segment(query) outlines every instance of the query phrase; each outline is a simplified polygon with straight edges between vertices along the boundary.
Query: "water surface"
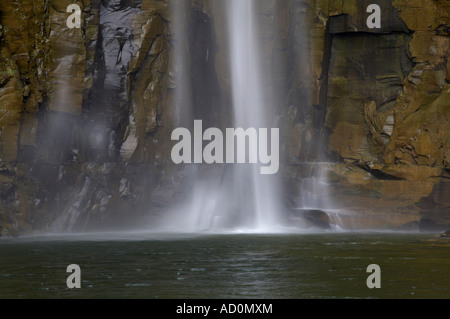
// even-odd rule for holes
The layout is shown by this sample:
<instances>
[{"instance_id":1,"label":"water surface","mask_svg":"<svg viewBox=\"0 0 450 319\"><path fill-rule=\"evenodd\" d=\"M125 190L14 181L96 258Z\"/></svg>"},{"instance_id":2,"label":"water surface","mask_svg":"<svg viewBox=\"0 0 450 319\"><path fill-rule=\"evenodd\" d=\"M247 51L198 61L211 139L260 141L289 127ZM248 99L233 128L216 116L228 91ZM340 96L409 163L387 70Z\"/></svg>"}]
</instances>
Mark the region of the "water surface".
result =
<instances>
[{"instance_id":1,"label":"water surface","mask_svg":"<svg viewBox=\"0 0 450 319\"><path fill-rule=\"evenodd\" d=\"M425 298L450 298L450 241L434 234L384 233L339 233L328 232L305 234L212 234L195 235L169 234L102 234L59 236L45 236L22 238L5 238L0 240L0 298L208 298ZM69 289L66 285L67 274L66 269L69 264L78 264L81 269L81 289ZM369 264L378 264L381 268L381 289L369 289L365 282L369 275L366 270Z\"/></svg>"}]
</instances>

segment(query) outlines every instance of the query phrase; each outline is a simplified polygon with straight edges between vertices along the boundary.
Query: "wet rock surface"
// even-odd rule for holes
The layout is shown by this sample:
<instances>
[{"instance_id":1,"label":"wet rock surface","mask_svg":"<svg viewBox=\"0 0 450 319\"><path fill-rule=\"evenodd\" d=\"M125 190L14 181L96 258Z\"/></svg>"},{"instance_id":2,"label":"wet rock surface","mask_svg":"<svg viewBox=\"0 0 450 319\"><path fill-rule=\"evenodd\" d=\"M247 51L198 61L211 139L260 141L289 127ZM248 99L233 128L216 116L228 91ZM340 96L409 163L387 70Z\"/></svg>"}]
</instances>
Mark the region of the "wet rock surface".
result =
<instances>
[{"instance_id":1,"label":"wet rock surface","mask_svg":"<svg viewBox=\"0 0 450 319\"><path fill-rule=\"evenodd\" d=\"M189 189L189 170L172 164L170 157L170 136L172 129L180 125L173 79L178 68L172 52L176 39L168 1L148 0L107 1L91 0L83 2L81 29L68 29L65 23L69 1L22 0L0 2L0 237L47 231L81 231L141 225L184 197ZM262 30L277 26L276 32L267 33L264 39L264 55L279 103L274 104L275 124L281 128L283 186L287 210L298 208L306 200L301 191L312 194L312 178L328 180L327 193L311 197L319 204L321 195L328 197L336 209L342 209L340 223L347 228L389 228L443 231L450 228L449 178L450 160L450 39L448 30L450 3L444 0L380 1L383 28L369 31L365 25L367 1L264 0L257 7ZM214 13L223 8L223 1L186 1L186 58L191 67L192 101L183 101L199 116L218 126L225 125L229 116L227 58L220 45L227 36L219 31L224 22ZM323 170L306 163L318 161L333 162ZM316 214L314 223L334 223Z\"/></svg>"}]
</instances>

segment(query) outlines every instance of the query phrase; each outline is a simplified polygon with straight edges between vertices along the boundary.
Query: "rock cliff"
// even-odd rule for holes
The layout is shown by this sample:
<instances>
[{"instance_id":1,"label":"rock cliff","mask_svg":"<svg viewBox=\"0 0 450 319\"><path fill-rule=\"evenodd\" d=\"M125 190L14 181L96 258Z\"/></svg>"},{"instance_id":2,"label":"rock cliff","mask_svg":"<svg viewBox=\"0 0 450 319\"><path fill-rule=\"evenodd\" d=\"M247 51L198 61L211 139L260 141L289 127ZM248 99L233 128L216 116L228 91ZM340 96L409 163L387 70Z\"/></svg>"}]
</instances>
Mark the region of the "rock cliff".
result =
<instances>
[{"instance_id":1,"label":"rock cliff","mask_svg":"<svg viewBox=\"0 0 450 319\"><path fill-rule=\"evenodd\" d=\"M221 27L225 23L217 12L224 9L224 0L85 0L77 2L81 8L81 29L66 26L68 0L18 0L0 2L0 237L47 231L81 231L134 227L158 217L169 205L183 200L189 190L189 170L170 161L170 134L175 127L189 123L193 117L201 117L211 125L226 126L230 117L227 55L221 45L227 36ZM282 172L286 209L296 209L304 180L326 172L329 187L326 196L344 213L339 223L346 228L381 228L439 230L450 227L450 2L445 0L377 1L381 9L381 29L369 29L366 24L368 0L260 0L257 7L261 29L266 30L262 50L276 93L273 104L282 133ZM191 99L177 110L176 77L186 73ZM173 6L185 6L181 26L174 23ZM180 56L175 56L173 48L178 45L184 49ZM319 168L311 162L328 162Z\"/></svg>"}]
</instances>

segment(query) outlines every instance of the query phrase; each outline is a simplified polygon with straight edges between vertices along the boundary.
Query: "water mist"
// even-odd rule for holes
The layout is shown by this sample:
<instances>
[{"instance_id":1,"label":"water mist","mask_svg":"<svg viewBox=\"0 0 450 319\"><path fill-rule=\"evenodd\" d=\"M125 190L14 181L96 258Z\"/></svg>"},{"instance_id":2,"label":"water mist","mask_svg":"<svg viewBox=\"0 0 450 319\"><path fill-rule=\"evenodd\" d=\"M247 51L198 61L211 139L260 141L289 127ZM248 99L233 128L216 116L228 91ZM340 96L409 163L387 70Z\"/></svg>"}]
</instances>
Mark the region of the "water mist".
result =
<instances>
[{"instance_id":1,"label":"water mist","mask_svg":"<svg viewBox=\"0 0 450 319\"><path fill-rule=\"evenodd\" d=\"M261 54L262 48L259 42L260 37L254 0L231 0L228 7L227 16L230 44L229 42L230 53L231 85L235 127L255 127L259 128L270 127L275 124L269 120L273 118L269 111L274 109L272 105L268 105L267 101L271 101L270 85L263 83L263 67ZM279 201L277 182L277 178L273 176L261 176L256 166L246 167L234 167L235 191L236 195L241 194L247 194L246 212L251 218L251 227L263 231L273 230L280 222L279 218L280 214L278 205ZM247 185L241 181L247 181Z\"/></svg>"},{"instance_id":2,"label":"water mist","mask_svg":"<svg viewBox=\"0 0 450 319\"><path fill-rule=\"evenodd\" d=\"M185 166L184 174L192 179L191 191L185 200L167 214L163 224L170 229L177 231L192 232L207 231L220 232L224 231L263 232L274 232L281 224L279 185L278 175L265 175L260 172L261 164L250 164L248 159L258 158L258 148L248 147L251 142L247 138L246 163L236 164L205 165L195 164ZM264 69L258 22L254 0L231 0L222 5L225 10L220 10L221 18L226 22L214 28L224 27L220 32L228 35L225 40L218 44L221 49L228 53L228 72L230 76L230 102L231 126L245 130L252 129L258 130L263 128L269 131L278 124L274 122L273 105L267 101L272 101L270 81L262 82L263 74L269 74ZM190 105L191 98L189 78L186 74L187 68L186 46L183 42L184 35L174 34L174 56L176 75L176 95L178 114L185 114L179 117L178 123L182 125L185 118L202 119L193 114L187 115L196 105ZM174 19L174 33L179 32L186 33L186 11L186 4L181 1L179 5L174 5L172 15ZM271 149L266 151L278 151L278 144L276 149Z\"/></svg>"}]
</instances>

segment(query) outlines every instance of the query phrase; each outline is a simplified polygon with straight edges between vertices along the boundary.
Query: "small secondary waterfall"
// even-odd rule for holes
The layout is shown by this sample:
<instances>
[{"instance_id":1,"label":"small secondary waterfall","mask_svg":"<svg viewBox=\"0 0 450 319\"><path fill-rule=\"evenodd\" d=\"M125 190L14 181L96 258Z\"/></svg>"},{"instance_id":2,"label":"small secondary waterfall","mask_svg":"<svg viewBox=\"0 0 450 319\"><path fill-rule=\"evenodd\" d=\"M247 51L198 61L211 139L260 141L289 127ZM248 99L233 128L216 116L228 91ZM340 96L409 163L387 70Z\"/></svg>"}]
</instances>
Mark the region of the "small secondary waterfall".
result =
<instances>
[{"instance_id":1,"label":"small secondary waterfall","mask_svg":"<svg viewBox=\"0 0 450 319\"><path fill-rule=\"evenodd\" d=\"M193 180L190 195L167 215L162 224L170 229L190 232L207 231L227 231L270 232L275 230L281 223L279 206L281 202L277 193L280 189L277 175L262 175L260 171L261 163L250 163L249 159L258 158L260 145L255 148L250 147L250 137L246 139L246 163L222 164L217 166L187 165L183 172ZM228 40L218 45L229 54L228 68L230 76L231 125L235 128L252 129L257 133L261 129L267 129L267 153L276 152L278 157L279 144L270 146L273 136L270 129L276 127L270 112L272 106L267 103L270 98L270 85L265 86L262 80L264 67L262 62L255 5L255 0L231 0L223 4L225 9L219 12L225 20L225 29L220 32L228 34ZM178 103L179 124L185 123L184 117L192 118L197 115L186 116L187 112L192 112L196 105L191 105L192 98L190 88L193 84L189 82L188 69L183 63L187 63L186 46L183 42L184 35L174 34L174 56L176 75L176 99ZM174 32L187 32L182 26L186 24L186 4L182 1L176 1L172 14L174 18ZM196 116L195 120L204 120ZM234 149L236 153L243 150Z\"/></svg>"},{"instance_id":2,"label":"small secondary waterfall","mask_svg":"<svg viewBox=\"0 0 450 319\"><path fill-rule=\"evenodd\" d=\"M336 206L330 193L331 187L329 178L329 174L333 163L323 162L305 162L297 164L303 173L296 186L297 191L296 200L292 203L293 217L292 224L296 224L301 228L308 228L312 227L327 228L338 230L342 230L342 216L344 212Z\"/></svg>"}]
</instances>

